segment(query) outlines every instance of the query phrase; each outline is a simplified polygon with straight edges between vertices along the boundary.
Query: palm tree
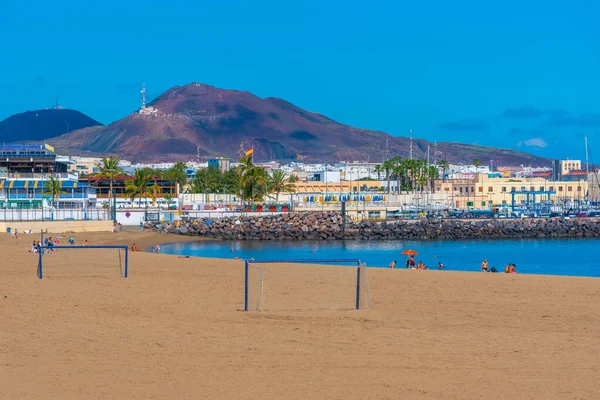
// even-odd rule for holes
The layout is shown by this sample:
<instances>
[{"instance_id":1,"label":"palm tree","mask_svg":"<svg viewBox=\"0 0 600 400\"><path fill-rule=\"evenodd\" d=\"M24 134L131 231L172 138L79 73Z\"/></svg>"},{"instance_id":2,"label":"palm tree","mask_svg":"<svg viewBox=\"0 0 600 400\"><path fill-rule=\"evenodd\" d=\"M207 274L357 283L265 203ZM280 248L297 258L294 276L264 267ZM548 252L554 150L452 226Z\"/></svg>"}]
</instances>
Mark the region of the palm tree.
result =
<instances>
[{"instance_id":1,"label":"palm tree","mask_svg":"<svg viewBox=\"0 0 600 400\"><path fill-rule=\"evenodd\" d=\"M396 177L397 185L397 193L400 194L402 189L402 180L405 173L404 164L402 159L400 156L396 156L392 159L394 162L394 166L392 170L393 175Z\"/></svg>"},{"instance_id":2,"label":"palm tree","mask_svg":"<svg viewBox=\"0 0 600 400\"><path fill-rule=\"evenodd\" d=\"M446 173L449 168L449 164L447 160L446 159L442 159L439 163L439 165L442 169L442 178L445 183L446 177Z\"/></svg>"},{"instance_id":3,"label":"palm tree","mask_svg":"<svg viewBox=\"0 0 600 400\"><path fill-rule=\"evenodd\" d=\"M68 193L62 190L62 181L56 177L50 176L48 180L44 182L44 188L43 194L52 195L52 207L56 208L56 200L60 194L66 194Z\"/></svg>"},{"instance_id":4,"label":"palm tree","mask_svg":"<svg viewBox=\"0 0 600 400\"><path fill-rule=\"evenodd\" d=\"M126 196L132 199L132 204L135 197L138 196L141 198L150 198L154 201L156 199L155 190L156 190L155 185L150 185L151 178L145 171L141 170L135 170L134 176L132 180L128 180L125 182L126 186ZM148 205L145 201L146 211L147 212Z\"/></svg>"},{"instance_id":5,"label":"palm tree","mask_svg":"<svg viewBox=\"0 0 600 400\"><path fill-rule=\"evenodd\" d=\"M278 169L272 171L269 177L269 191L276 193L276 203L278 203L278 197L281 192L286 193L293 193L297 190L294 184L289 182L289 180L286 176L285 171Z\"/></svg>"},{"instance_id":6,"label":"palm tree","mask_svg":"<svg viewBox=\"0 0 600 400\"><path fill-rule=\"evenodd\" d=\"M104 178L109 180L108 208L109 215L111 211L110 199L113 193L113 182L115 177L122 175L122 170L119 164L120 158L115 156L108 157L110 158L102 157L102 165L99 166L100 172L94 176L98 178Z\"/></svg>"},{"instance_id":7,"label":"palm tree","mask_svg":"<svg viewBox=\"0 0 600 400\"><path fill-rule=\"evenodd\" d=\"M435 192L435 180L439 178L439 171L437 167L435 166L429 166L428 171L428 175L430 182L432 192Z\"/></svg>"},{"instance_id":8,"label":"palm tree","mask_svg":"<svg viewBox=\"0 0 600 400\"><path fill-rule=\"evenodd\" d=\"M394 163L392 159L388 160L386 160L382 165L383 171L384 169L386 174L387 188L387 192L389 195L390 191L390 174L394 167Z\"/></svg>"},{"instance_id":9,"label":"palm tree","mask_svg":"<svg viewBox=\"0 0 600 400\"><path fill-rule=\"evenodd\" d=\"M240 159L241 191L241 199L253 201L261 200L268 190L269 177L265 169L262 167L255 166L252 162L251 157L244 157Z\"/></svg>"},{"instance_id":10,"label":"palm tree","mask_svg":"<svg viewBox=\"0 0 600 400\"><path fill-rule=\"evenodd\" d=\"M374 168L374 172L377 173L378 179L380 182L381 178L381 173L384 170L381 164L376 164Z\"/></svg>"},{"instance_id":11,"label":"palm tree","mask_svg":"<svg viewBox=\"0 0 600 400\"><path fill-rule=\"evenodd\" d=\"M475 158L473 162L473 164L475 167L475 172L477 175L478 171L478 168L482 165L481 161L477 158Z\"/></svg>"}]
</instances>

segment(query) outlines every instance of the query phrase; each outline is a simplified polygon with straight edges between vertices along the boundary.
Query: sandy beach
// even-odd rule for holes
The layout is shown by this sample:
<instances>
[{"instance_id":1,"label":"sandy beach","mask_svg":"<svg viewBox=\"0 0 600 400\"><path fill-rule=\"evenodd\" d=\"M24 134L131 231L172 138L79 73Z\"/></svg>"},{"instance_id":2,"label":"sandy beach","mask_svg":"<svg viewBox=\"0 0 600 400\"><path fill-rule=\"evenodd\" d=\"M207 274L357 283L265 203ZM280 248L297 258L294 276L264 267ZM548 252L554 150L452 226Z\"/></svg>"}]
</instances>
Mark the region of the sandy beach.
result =
<instances>
[{"instance_id":1,"label":"sandy beach","mask_svg":"<svg viewBox=\"0 0 600 400\"><path fill-rule=\"evenodd\" d=\"M120 278L113 251L70 254L76 251L57 250L43 280L36 279L37 256L27 252L36 235L26 235L18 241L7 234L0 235L0 399L488 399L599 399L600 391L600 280L591 278L376 269L369 270L371 311L329 312L243 313L243 262L234 260L189 258L139 252L130 254L130 278ZM138 232L74 234L78 243L136 245L141 247L191 238ZM100 276L86 277L86 272L97 270Z\"/></svg>"}]
</instances>

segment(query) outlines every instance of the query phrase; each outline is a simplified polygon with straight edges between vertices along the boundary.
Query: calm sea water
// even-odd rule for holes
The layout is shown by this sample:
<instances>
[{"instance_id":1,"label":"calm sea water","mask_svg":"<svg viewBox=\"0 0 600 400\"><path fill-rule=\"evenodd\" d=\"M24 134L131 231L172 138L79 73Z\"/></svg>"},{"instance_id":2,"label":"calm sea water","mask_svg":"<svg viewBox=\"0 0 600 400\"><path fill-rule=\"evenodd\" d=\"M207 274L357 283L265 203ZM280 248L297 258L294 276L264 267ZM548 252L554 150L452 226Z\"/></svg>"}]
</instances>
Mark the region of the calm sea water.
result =
<instances>
[{"instance_id":1,"label":"calm sea water","mask_svg":"<svg viewBox=\"0 0 600 400\"><path fill-rule=\"evenodd\" d=\"M270 259L335 259L358 258L371 267L387 267L391 261L397 260L397 268L404 268L406 257L399 253L410 248L420 253L415 258L417 262L421 260L433 270L441 260L446 270L467 271L479 271L481 262L486 259L501 272L508 263L515 263L517 271L521 273L600 277L600 263L598 259L600 244L600 239L547 239L543 240L458 241L403 242L399 241L308 241L304 242L274 241L243 241L239 242L217 241L174 243L161 245L162 253L215 258Z\"/></svg>"}]
</instances>

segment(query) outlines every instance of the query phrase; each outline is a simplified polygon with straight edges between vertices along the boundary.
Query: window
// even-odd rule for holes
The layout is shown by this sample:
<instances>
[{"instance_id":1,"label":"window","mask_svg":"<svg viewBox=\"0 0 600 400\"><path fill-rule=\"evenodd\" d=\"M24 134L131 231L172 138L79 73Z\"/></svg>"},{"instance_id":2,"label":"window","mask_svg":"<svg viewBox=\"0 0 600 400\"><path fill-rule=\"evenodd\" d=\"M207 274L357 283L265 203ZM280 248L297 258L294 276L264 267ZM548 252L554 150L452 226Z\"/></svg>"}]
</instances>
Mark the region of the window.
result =
<instances>
[{"instance_id":1,"label":"window","mask_svg":"<svg viewBox=\"0 0 600 400\"><path fill-rule=\"evenodd\" d=\"M478 190L479 193L482 193L483 191L483 187L479 187Z\"/></svg>"},{"instance_id":2,"label":"window","mask_svg":"<svg viewBox=\"0 0 600 400\"><path fill-rule=\"evenodd\" d=\"M444 189L445 191L449 191L449 187L445 187Z\"/></svg>"},{"instance_id":3,"label":"window","mask_svg":"<svg viewBox=\"0 0 600 400\"><path fill-rule=\"evenodd\" d=\"M485 201L482 201L481 204L481 206L485 207L487 204Z\"/></svg>"},{"instance_id":4,"label":"window","mask_svg":"<svg viewBox=\"0 0 600 400\"><path fill-rule=\"evenodd\" d=\"M471 187L471 193L475 193L474 187Z\"/></svg>"},{"instance_id":5,"label":"window","mask_svg":"<svg viewBox=\"0 0 600 400\"><path fill-rule=\"evenodd\" d=\"M550 186L549 189L549 191L554 191L554 187L552 186Z\"/></svg>"},{"instance_id":6,"label":"window","mask_svg":"<svg viewBox=\"0 0 600 400\"><path fill-rule=\"evenodd\" d=\"M572 186L568 186L567 190L570 192L574 191L573 190Z\"/></svg>"},{"instance_id":7,"label":"window","mask_svg":"<svg viewBox=\"0 0 600 400\"><path fill-rule=\"evenodd\" d=\"M493 187L488 187L488 192L491 192L489 193L493 192Z\"/></svg>"},{"instance_id":8,"label":"window","mask_svg":"<svg viewBox=\"0 0 600 400\"><path fill-rule=\"evenodd\" d=\"M474 202L470 201L471 202L467 202L467 206L469 207L473 207L474 206Z\"/></svg>"},{"instance_id":9,"label":"window","mask_svg":"<svg viewBox=\"0 0 600 400\"><path fill-rule=\"evenodd\" d=\"M507 190L506 191L507 188L506 187L502 187L501 190L501 192L506 192Z\"/></svg>"},{"instance_id":10,"label":"window","mask_svg":"<svg viewBox=\"0 0 600 400\"><path fill-rule=\"evenodd\" d=\"M516 188L515 187L511 187L511 192L516 192Z\"/></svg>"},{"instance_id":11,"label":"window","mask_svg":"<svg viewBox=\"0 0 600 400\"><path fill-rule=\"evenodd\" d=\"M540 192L545 191L545 188L541 186L539 189Z\"/></svg>"},{"instance_id":12,"label":"window","mask_svg":"<svg viewBox=\"0 0 600 400\"><path fill-rule=\"evenodd\" d=\"M563 187L561 186L559 186L558 189L559 192L562 192L563 191Z\"/></svg>"},{"instance_id":13,"label":"window","mask_svg":"<svg viewBox=\"0 0 600 400\"><path fill-rule=\"evenodd\" d=\"M507 204L507 201L506 200L502 200L502 204Z\"/></svg>"},{"instance_id":14,"label":"window","mask_svg":"<svg viewBox=\"0 0 600 400\"><path fill-rule=\"evenodd\" d=\"M459 192L462 193L463 192L463 188L461 187L459 187Z\"/></svg>"},{"instance_id":15,"label":"window","mask_svg":"<svg viewBox=\"0 0 600 400\"><path fill-rule=\"evenodd\" d=\"M535 191L535 187L531 186L530 189L530 191L533 191L531 192Z\"/></svg>"},{"instance_id":16,"label":"window","mask_svg":"<svg viewBox=\"0 0 600 400\"><path fill-rule=\"evenodd\" d=\"M526 190L526 188L525 187L521 187L521 192L525 192Z\"/></svg>"},{"instance_id":17,"label":"window","mask_svg":"<svg viewBox=\"0 0 600 400\"><path fill-rule=\"evenodd\" d=\"M581 192L582 191L582 187L580 186L578 186L577 189L578 192Z\"/></svg>"}]
</instances>

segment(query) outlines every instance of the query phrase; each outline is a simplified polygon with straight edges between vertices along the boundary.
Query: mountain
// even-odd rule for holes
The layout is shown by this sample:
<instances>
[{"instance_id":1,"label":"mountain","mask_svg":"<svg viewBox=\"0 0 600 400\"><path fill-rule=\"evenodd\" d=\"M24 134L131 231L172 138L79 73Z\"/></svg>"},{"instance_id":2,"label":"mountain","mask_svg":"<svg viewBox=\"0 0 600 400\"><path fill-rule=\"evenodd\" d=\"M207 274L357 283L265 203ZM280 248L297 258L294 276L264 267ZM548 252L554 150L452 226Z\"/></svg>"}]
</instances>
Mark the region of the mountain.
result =
<instances>
[{"instance_id":1,"label":"mountain","mask_svg":"<svg viewBox=\"0 0 600 400\"><path fill-rule=\"evenodd\" d=\"M22 113L13 115L0 122L0 140L4 142L27 141L41 141L59 136L72 131L93 126L101 126L102 124L76 110L57 108L33 111L29 111Z\"/></svg>"},{"instance_id":2,"label":"mountain","mask_svg":"<svg viewBox=\"0 0 600 400\"><path fill-rule=\"evenodd\" d=\"M409 157L410 139L403 137L394 137L382 132L356 128L337 122L320 114L304 110L284 100L276 98L260 98L248 92L232 90L225 90L203 84L193 83L187 85L174 87L156 98L143 113L137 112L107 126L87 128L69 133L50 142L62 151L95 154L116 154L135 161L189 160L198 154L203 158L211 156L226 156L237 160L247 148L254 147L256 160L306 161L341 161L364 160L381 161L387 155ZM438 158L445 158L452 162L470 163L478 157L484 163L493 158L495 165L549 165L549 160L520 152L454 143L441 143L433 144L421 139L413 139L413 154L415 158L425 157L429 145L432 160L436 148Z\"/></svg>"}]
</instances>

